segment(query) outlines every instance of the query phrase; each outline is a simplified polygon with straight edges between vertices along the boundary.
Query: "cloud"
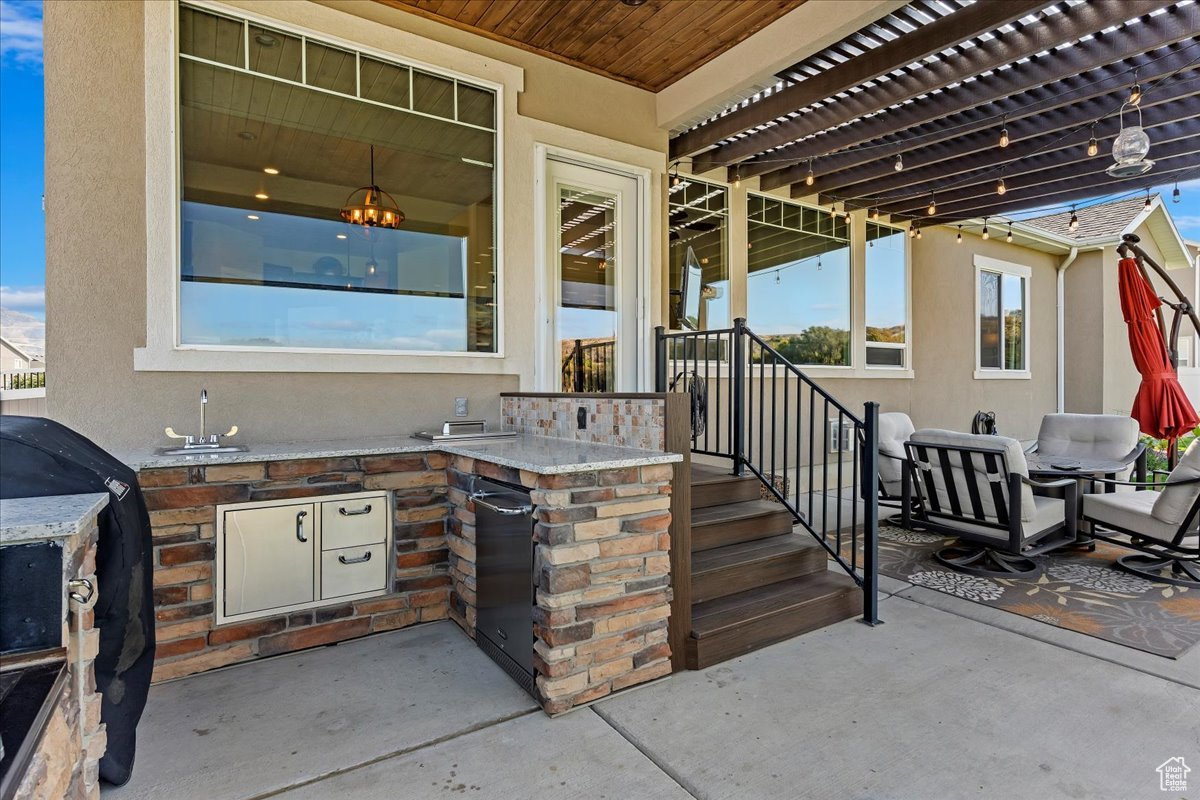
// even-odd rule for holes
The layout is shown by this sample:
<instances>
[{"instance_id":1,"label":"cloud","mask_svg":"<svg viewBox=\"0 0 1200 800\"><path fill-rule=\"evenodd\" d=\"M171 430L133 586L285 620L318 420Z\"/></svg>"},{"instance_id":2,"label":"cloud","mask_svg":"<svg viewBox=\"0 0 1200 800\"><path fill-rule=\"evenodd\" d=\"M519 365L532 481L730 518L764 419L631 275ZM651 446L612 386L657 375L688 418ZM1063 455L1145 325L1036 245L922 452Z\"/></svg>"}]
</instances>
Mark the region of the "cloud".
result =
<instances>
[{"instance_id":1,"label":"cloud","mask_svg":"<svg viewBox=\"0 0 1200 800\"><path fill-rule=\"evenodd\" d=\"M324 321L307 321L303 323L304 327L313 330L333 331L344 332L353 332L366 331L371 329L371 324L366 322L355 320L326 320Z\"/></svg>"},{"instance_id":2,"label":"cloud","mask_svg":"<svg viewBox=\"0 0 1200 800\"><path fill-rule=\"evenodd\" d=\"M44 287L28 287L19 289L0 285L0 306L7 308L44 309L45 301Z\"/></svg>"},{"instance_id":3,"label":"cloud","mask_svg":"<svg viewBox=\"0 0 1200 800\"><path fill-rule=\"evenodd\" d=\"M40 68L42 63L43 51L42 4L39 0L0 0L0 59L13 63Z\"/></svg>"},{"instance_id":4,"label":"cloud","mask_svg":"<svg viewBox=\"0 0 1200 800\"><path fill-rule=\"evenodd\" d=\"M1200 215L1183 215L1173 216L1174 222L1181 232L1193 234L1200 234Z\"/></svg>"}]
</instances>

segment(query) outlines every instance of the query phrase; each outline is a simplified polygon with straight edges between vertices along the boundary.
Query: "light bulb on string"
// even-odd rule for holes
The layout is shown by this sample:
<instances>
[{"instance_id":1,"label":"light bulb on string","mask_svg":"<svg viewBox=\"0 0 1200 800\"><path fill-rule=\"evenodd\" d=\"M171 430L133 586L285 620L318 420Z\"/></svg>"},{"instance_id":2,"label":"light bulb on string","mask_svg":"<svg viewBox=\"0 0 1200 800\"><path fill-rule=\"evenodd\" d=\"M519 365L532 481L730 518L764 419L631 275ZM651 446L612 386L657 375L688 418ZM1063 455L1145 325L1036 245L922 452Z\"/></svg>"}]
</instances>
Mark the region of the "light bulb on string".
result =
<instances>
[{"instance_id":1,"label":"light bulb on string","mask_svg":"<svg viewBox=\"0 0 1200 800\"><path fill-rule=\"evenodd\" d=\"M917 229L916 237L919 241L922 237L922 231L919 225Z\"/></svg>"},{"instance_id":2,"label":"light bulb on string","mask_svg":"<svg viewBox=\"0 0 1200 800\"><path fill-rule=\"evenodd\" d=\"M1178 184L1176 180L1172 194L1172 202L1177 204L1177 203L1181 202L1181 191Z\"/></svg>"},{"instance_id":3,"label":"light bulb on string","mask_svg":"<svg viewBox=\"0 0 1200 800\"><path fill-rule=\"evenodd\" d=\"M914 222L914 224L910 224L910 227L908 231L909 238L915 238L917 226Z\"/></svg>"},{"instance_id":4,"label":"light bulb on string","mask_svg":"<svg viewBox=\"0 0 1200 800\"><path fill-rule=\"evenodd\" d=\"M1149 189L1147 189L1145 198L1144 207L1147 210L1151 208L1151 198L1150 194Z\"/></svg>"},{"instance_id":5,"label":"light bulb on string","mask_svg":"<svg viewBox=\"0 0 1200 800\"><path fill-rule=\"evenodd\" d=\"M1012 243L1013 239L1012 226L1011 220L1008 224L1008 228L1006 236L1006 242Z\"/></svg>"},{"instance_id":6,"label":"light bulb on string","mask_svg":"<svg viewBox=\"0 0 1200 800\"><path fill-rule=\"evenodd\" d=\"M988 240L990 237L989 231L987 225L987 219L985 216L981 235L982 240Z\"/></svg>"},{"instance_id":7,"label":"light bulb on string","mask_svg":"<svg viewBox=\"0 0 1200 800\"><path fill-rule=\"evenodd\" d=\"M930 202L927 208L927 214L931 216L936 214L937 209L935 195L931 191L931 197Z\"/></svg>"},{"instance_id":8,"label":"light bulb on string","mask_svg":"<svg viewBox=\"0 0 1200 800\"><path fill-rule=\"evenodd\" d=\"M815 174L813 168L813 161L810 157L809 161L808 170L805 180L805 184L808 186L814 185L815 181Z\"/></svg>"},{"instance_id":9,"label":"light bulb on string","mask_svg":"<svg viewBox=\"0 0 1200 800\"><path fill-rule=\"evenodd\" d=\"M1092 122L1090 137L1087 147L1087 155L1090 157L1096 156L1099 151L1099 147L1095 132L1095 122Z\"/></svg>"},{"instance_id":10,"label":"light bulb on string","mask_svg":"<svg viewBox=\"0 0 1200 800\"><path fill-rule=\"evenodd\" d=\"M871 216L873 220L878 220L880 217L880 211L877 205L871 212Z\"/></svg>"},{"instance_id":11,"label":"light bulb on string","mask_svg":"<svg viewBox=\"0 0 1200 800\"><path fill-rule=\"evenodd\" d=\"M962 226L961 223L958 227L958 231L956 239L956 244L962 244L963 240L962 231Z\"/></svg>"},{"instance_id":12,"label":"light bulb on string","mask_svg":"<svg viewBox=\"0 0 1200 800\"><path fill-rule=\"evenodd\" d=\"M996 187L996 192L998 195L1002 195L1006 194L1007 189L1005 180L1002 175L998 180Z\"/></svg>"},{"instance_id":13,"label":"light bulb on string","mask_svg":"<svg viewBox=\"0 0 1200 800\"><path fill-rule=\"evenodd\" d=\"M735 174L735 178L733 186L736 189L740 187L740 164L736 169Z\"/></svg>"},{"instance_id":14,"label":"light bulb on string","mask_svg":"<svg viewBox=\"0 0 1200 800\"><path fill-rule=\"evenodd\" d=\"M1070 231L1075 232L1078 228L1079 224L1079 220L1076 213L1074 205L1072 206L1071 214L1068 226Z\"/></svg>"},{"instance_id":15,"label":"light bulb on string","mask_svg":"<svg viewBox=\"0 0 1200 800\"><path fill-rule=\"evenodd\" d=\"M1008 133L1006 125L1006 115L1002 122L1002 128L998 142L1000 148L1005 148L1009 145L1010 141L1009 133Z\"/></svg>"},{"instance_id":16,"label":"light bulb on string","mask_svg":"<svg viewBox=\"0 0 1200 800\"><path fill-rule=\"evenodd\" d=\"M894 170L897 172L902 171L904 167L902 156L903 155L898 153L894 165Z\"/></svg>"},{"instance_id":17,"label":"light bulb on string","mask_svg":"<svg viewBox=\"0 0 1200 800\"><path fill-rule=\"evenodd\" d=\"M1129 96L1128 103L1135 106L1139 104L1143 96L1142 89L1138 81L1138 73L1136 69L1134 71L1134 82Z\"/></svg>"}]
</instances>

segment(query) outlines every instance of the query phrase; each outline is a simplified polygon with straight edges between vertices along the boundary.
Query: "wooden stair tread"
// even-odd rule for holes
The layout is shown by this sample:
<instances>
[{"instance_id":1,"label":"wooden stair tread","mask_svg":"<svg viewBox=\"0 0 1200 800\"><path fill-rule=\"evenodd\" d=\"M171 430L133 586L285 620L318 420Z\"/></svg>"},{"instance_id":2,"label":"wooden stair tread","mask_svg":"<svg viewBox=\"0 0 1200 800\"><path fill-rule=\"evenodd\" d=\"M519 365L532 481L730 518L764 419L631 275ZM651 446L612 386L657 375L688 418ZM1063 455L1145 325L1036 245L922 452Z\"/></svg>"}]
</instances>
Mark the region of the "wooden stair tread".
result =
<instances>
[{"instance_id":1,"label":"wooden stair tread","mask_svg":"<svg viewBox=\"0 0 1200 800\"><path fill-rule=\"evenodd\" d=\"M708 484L715 484L738 481L757 481L755 477L751 475L736 476L732 474L730 467L717 467L693 462L690 466L690 483L694 486Z\"/></svg>"},{"instance_id":2,"label":"wooden stair tread","mask_svg":"<svg viewBox=\"0 0 1200 800\"><path fill-rule=\"evenodd\" d=\"M692 560L693 576L736 566L748 565L756 562L763 562L822 548L807 535L793 533L729 545L695 553Z\"/></svg>"},{"instance_id":3,"label":"wooden stair tread","mask_svg":"<svg viewBox=\"0 0 1200 800\"><path fill-rule=\"evenodd\" d=\"M726 522L741 520L781 513L791 517L790 512L781 504L763 500L753 500L725 505L694 509L691 516L692 527L720 524Z\"/></svg>"},{"instance_id":4,"label":"wooden stair tread","mask_svg":"<svg viewBox=\"0 0 1200 800\"><path fill-rule=\"evenodd\" d=\"M852 592L859 593L860 589L850 577L826 571L761 587L736 594L692 605L692 637L698 639L716 636L736 630L752 622L774 616L803 612L803 607Z\"/></svg>"}]
</instances>

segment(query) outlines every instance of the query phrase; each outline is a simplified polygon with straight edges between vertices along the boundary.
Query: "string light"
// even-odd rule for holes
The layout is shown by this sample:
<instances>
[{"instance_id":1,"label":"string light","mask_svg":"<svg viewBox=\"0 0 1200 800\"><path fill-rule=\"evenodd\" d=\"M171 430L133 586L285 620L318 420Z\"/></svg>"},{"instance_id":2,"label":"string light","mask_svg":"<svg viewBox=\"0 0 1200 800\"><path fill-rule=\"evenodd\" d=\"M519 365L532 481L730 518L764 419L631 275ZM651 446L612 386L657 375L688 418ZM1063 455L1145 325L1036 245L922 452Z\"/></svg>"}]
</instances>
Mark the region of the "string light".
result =
<instances>
[{"instance_id":1,"label":"string light","mask_svg":"<svg viewBox=\"0 0 1200 800\"><path fill-rule=\"evenodd\" d=\"M871 210L870 215L873 220L878 220L880 217L880 211L877 205Z\"/></svg>"},{"instance_id":2,"label":"string light","mask_svg":"<svg viewBox=\"0 0 1200 800\"><path fill-rule=\"evenodd\" d=\"M1181 200L1181 191L1178 185L1178 181L1176 180L1172 194L1172 202L1178 204Z\"/></svg>"},{"instance_id":3,"label":"string light","mask_svg":"<svg viewBox=\"0 0 1200 800\"><path fill-rule=\"evenodd\" d=\"M1073 205L1069 222L1069 230L1073 232L1077 230L1079 225L1079 220L1076 213L1074 206Z\"/></svg>"},{"instance_id":4,"label":"string light","mask_svg":"<svg viewBox=\"0 0 1200 800\"><path fill-rule=\"evenodd\" d=\"M1094 121L1091 125L1091 133L1087 148L1087 154L1089 157L1093 157L1097 155L1099 151L1098 141L1095 134L1095 128L1096 124Z\"/></svg>"},{"instance_id":5,"label":"string light","mask_svg":"<svg viewBox=\"0 0 1200 800\"><path fill-rule=\"evenodd\" d=\"M936 201L935 197L933 192L931 192L931 199L929 204L927 208L927 214L931 216L935 214L937 210Z\"/></svg>"},{"instance_id":6,"label":"string light","mask_svg":"<svg viewBox=\"0 0 1200 800\"><path fill-rule=\"evenodd\" d=\"M999 147L1006 148L1010 142L1010 138L1006 126L1006 114L1002 121L1002 129L999 138Z\"/></svg>"},{"instance_id":7,"label":"string light","mask_svg":"<svg viewBox=\"0 0 1200 800\"><path fill-rule=\"evenodd\" d=\"M1134 71L1134 82L1129 96L1128 103L1135 106L1139 104L1143 96L1142 89L1138 81L1138 73L1136 69Z\"/></svg>"},{"instance_id":8,"label":"string light","mask_svg":"<svg viewBox=\"0 0 1200 800\"><path fill-rule=\"evenodd\" d=\"M671 175L670 184L672 187L676 187L680 185L681 179L679 175L678 170L677 164L673 164L671 168Z\"/></svg>"},{"instance_id":9,"label":"string light","mask_svg":"<svg viewBox=\"0 0 1200 800\"><path fill-rule=\"evenodd\" d=\"M898 172L902 171L904 167L902 156L902 154L898 153L894 165L894 171Z\"/></svg>"},{"instance_id":10,"label":"string light","mask_svg":"<svg viewBox=\"0 0 1200 800\"><path fill-rule=\"evenodd\" d=\"M735 172L735 178L733 186L736 189L740 188L740 163Z\"/></svg>"},{"instance_id":11,"label":"string light","mask_svg":"<svg viewBox=\"0 0 1200 800\"><path fill-rule=\"evenodd\" d=\"M996 188L996 192L998 195L1002 195L1006 194L1007 189L1004 177L1002 175L998 180Z\"/></svg>"},{"instance_id":12,"label":"string light","mask_svg":"<svg viewBox=\"0 0 1200 800\"><path fill-rule=\"evenodd\" d=\"M1151 208L1151 198L1150 193L1148 188L1146 191L1146 195L1144 204L1144 208L1148 210Z\"/></svg>"},{"instance_id":13,"label":"string light","mask_svg":"<svg viewBox=\"0 0 1200 800\"><path fill-rule=\"evenodd\" d=\"M913 223L910 227L908 231L908 235L910 239L915 238L917 229L920 226L915 223Z\"/></svg>"},{"instance_id":14,"label":"string light","mask_svg":"<svg viewBox=\"0 0 1200 800\"><path fill-rule=\"evenodd\" d=\"M916 234L916 237L919 241L922 237L922 231L920 227L918 226Z\"/></svg>"},{"instance_id":15,"label":"string light","mask_svg":"<svg viewBox=\"0 0 1200 800\"><path fill-rule=\"evenodd\" d=\"M1012 226L1011 220L1008 224L1008 229L1006 237L1006 242L1012 243L1013 239Z\"/></svg>"},{"instance_id":16,"label":"string light","mask_svg":"<svg viewBox=\"0 0 1200 800\"><path fill-rule=\"evenodd\" d=\"M957 244L961 245L963 241L962 230L962 226L960 223L958 226L958 231L956 239Z\"/></svg>"},{"instance_id":17,"label":"string light","mask_svg":"<svg viewBox=\"0 0 1200 800\"><path fill-rule=\"evenodd\" d=\"M809 162L808 171L805 179L805 183L808 187L814 185L815 181L815 174L813 168L813 161L810 157Z\"/></svg>"},{"instance_id":18,"label":"string light","mask_svg":"<svg viewBox=\"0 0 1200 800\"><path fill-rule=\"evenodd\" d=\"M988 240L990 236L989 231L987 225L987 217L984 218L983 226L981 236L983 240Z\"/></svg>"}]
</instances>

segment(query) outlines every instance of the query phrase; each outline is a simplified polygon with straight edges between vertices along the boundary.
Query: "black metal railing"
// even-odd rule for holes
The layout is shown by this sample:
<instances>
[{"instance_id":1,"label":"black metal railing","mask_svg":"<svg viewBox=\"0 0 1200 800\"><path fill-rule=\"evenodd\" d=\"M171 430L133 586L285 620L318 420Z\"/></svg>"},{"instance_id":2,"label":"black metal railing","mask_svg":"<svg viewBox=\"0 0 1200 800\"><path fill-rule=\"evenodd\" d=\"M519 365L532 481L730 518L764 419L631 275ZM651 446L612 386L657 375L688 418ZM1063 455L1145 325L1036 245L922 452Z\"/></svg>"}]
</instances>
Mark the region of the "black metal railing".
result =
<instances>
[{"instance_id":1,"label":"black metal railing","mask_svg":"<svg viewBox=\"0 0 1200 800\"><path fill-rule=\"evenodd\" d=\"M21 370L19 371L7 371L0 374L0 390L15 390L45 388L45 370Z\"/></svg>"},{"instance_id":2,"label":"black metal railing","mask_svg":"<svg viewBox=\"0 0 1200 800\"><path fill-rule=\"evenodd\" d=\"M572 350L565 355L562 362L562 376L561 381L562 391L581 393L606 393L614 390L615 342L611 340L587 342L576 338Z\"/></svg>"},{"instance_id":3,"label":"black metal railing","mask_svg":"<svg viewBox=\"0 0 1200 800\"><path fill-rule=\"evenodd\" d=\"M864 622L878 624L877 592L878 548L878 403L866 402L861 415L855 414L755 333L739 317L729 329L667 333L663 327L656 328L655 367L656 391L683 391L691 394L693 407L692 453L730 459L734 476L748 471L760 480L766 491L784 506L864 592Z\"/></svg>"}]
</instances>

